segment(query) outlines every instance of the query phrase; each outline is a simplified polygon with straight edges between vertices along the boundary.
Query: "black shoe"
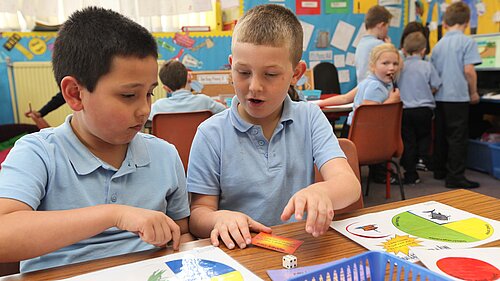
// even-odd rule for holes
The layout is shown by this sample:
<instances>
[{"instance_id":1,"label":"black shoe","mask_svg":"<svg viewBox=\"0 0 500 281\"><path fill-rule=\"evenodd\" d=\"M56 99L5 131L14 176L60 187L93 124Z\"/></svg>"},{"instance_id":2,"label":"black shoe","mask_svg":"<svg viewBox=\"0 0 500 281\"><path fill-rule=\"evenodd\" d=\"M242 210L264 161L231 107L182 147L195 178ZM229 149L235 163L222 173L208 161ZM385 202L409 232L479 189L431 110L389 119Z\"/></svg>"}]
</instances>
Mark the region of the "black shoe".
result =
<instances>
[{"instance_id":1,"label":"black shoe","mask_svg":"<svg viewBox=\"0 0 500 281\"><path fill-rule=\"evenodd\" d=\"M464 180L452 181L446 181L446 182L445 186L448 188L459 188L468 189L477 188L481 185L478 182L470 181L466 179L462 179Z\"/></svg>"},{"instance_id":2,"label":"black shoe","mask_svg":"<svg viewBox=\"0 0 500 281\"><path fill-rule=\"evenodd\" d=\"M403 179L403 184L408 185L415 185L421 182L421 181L418 175L416 177L414 176L405 176L404 181Z\"/></svg>"},{"instance_id":3,"label":"black shoe","mask_svg":"<svg viewBox=\"0 0 500 281\"><path fill-rule=\"evenodd\" d=\"M433 175L434 179L441 180L445 179L446 177L446 172L440 172L434 171Z\"/></svg>"},{"instance_id":4,"label":"black shoe","mask_svg":"<svg viewBox=\"0 0 500 281\"><path fill-rule=\"evenodd\" d=\"M416 165L416 169L418 170L425 171L429 171L429 169L423 160L424 159L418 159L418 161Z\"/></svg>"},{"instance_id":5,"label":"black shoe","mask_svg":"<svg viewBox=\"0 0 500 281\"><path fill-rule=\"evenodd\" d=\"M382 184L386 184L386 177L385 175L383 176L373 176L371 180L376 183ZM399 184L399 181L397 175L391 172L390 181L391 184Z\"/></svg>"}]
</instances>

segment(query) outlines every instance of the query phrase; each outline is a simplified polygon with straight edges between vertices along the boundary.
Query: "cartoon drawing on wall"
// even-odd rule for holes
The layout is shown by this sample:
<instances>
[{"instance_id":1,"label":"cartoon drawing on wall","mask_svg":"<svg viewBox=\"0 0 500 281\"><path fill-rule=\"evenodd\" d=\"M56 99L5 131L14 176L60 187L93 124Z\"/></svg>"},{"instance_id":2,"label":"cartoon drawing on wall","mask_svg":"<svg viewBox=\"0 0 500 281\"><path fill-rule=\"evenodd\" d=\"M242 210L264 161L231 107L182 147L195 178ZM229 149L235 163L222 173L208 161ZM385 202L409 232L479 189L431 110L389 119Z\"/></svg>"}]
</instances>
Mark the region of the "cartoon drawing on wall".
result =
<instances>
[{"instance_id":1,"label":"cartoon drawing on wall","mask_svg":"<svg viewBox=\"0 0 500 281\"><path fill-rule=\"evenodd\" d=\"M316 39L316 48L327 48L328 46L329 36L329 32L327 31L318 31L318 33Z\"/></svg>"},{"instance_id":2,"label":"cartoon drawing on wall","mask_svg":"<svg viewBox=\"0 0 500 281\"><path fill-rule=\"evenodd\" d=\"M182 48L176 55L170 58L172 60L179 60L183 54L184 52L184 48Z\"/></svg>"},{"instance_id":3,"label":"cartoon drawing on wall","mask_svg":"<svg viewBox=\"0 0 500 281\"><path fill-rule=\"evenodd\" d=\"M10 52L11 50L15 48L29 60L32 60L34 57L33 53L32 53L28 50L20 43L21 37L18 33L13 33L7 40L4 44L3 46L6 50Z\"/></svg>"},{"instance_id":4,"label":"cartoon drawing on wall","mask_svg":"<svg viewBox=\"0 0 500 281\"><path fill-rule=\"evenodd\" d=\"M208 49L212 48L214 45L213 39L207 38L203 42L197 45L190 49L194 52L204 47L206 47Z\"/></svg>"},{"instance_id":5,"label":"cartoon drawing on wall","mask_svg":"<svg viewBox=\"0 0 500 281\"><path fill-rule=\"evenodd\" d=\"M157 40L158 46L163 48L170 52L172 52L172 53L176 50L175 47L162 40L159 38L157 38Z\"/></svg>"},{"instance_id":6,"label":"cartoon drawing on wall","mask_svg":"<svg viewBox=\"0 0 500 281\"><path fill-rule=\"evenodd\" d=\"M437 40L440 40L442 36L442 18L443 14L447 7L447 5L444 0L427 0L429 4L426 21L426 26L430 29L428 30L432 31L437 29ZM433 12L435 7L436 7L437 17L437 21L433 21Z\"/></svg>"},{"instance_id":7,"label":"cartoon drawing on wall","mask_svg":"<svg viewBox=\"0 0 500 281\"><path fill-rule=\"evenodd\" d=\"M369 8L378 4L378 1L376 0L354 0L353 3L353 14L366 14L366 13L369 9Z\"/></svg>"},{"instance_id":8,"label":"cartoon drawing on wall","mask_svg":"<svg viewBox=\"0 0 500 281\"><path fill-rule=\"evenodd\" d=\"M28 44L29 49L33 54L37 55L41 55L45 53L47 49L47 46L45 41L39 38L37 38L35 37L30 40Z\"/></svg>"},{"instance_id":9,"label":"cartoon drawing on wall","mask_svg":"<svg viewBox=\"0 0 500 281\"><path fill-rule=\"evenodd\" d=\"M185 66L192 69L195 68L199 69L203 67L203 62L189 54L185 54L181 61Z\"/></svg>"},{"instance_id":10,"label":"cartoon drawing on wall","mask_svg":"<svg viewBox=\"0 0 500 281\"><path fill-rule=\"evenodd\" d=\"M184 34L177 32L174 37L173 40L174 43L178 45L189 49L193 47L195 42L195 40L190 37L189 37L188 33Z\"/></svg>"},{"instance_id":11,"label":"cartoon drawing on wall","mask_svg":"<svg viewBox=\"0 0 500 281\"><path fill-rule=\"evenodd\" d=\"M321 5L320 0L296 0L296 9L295 11L297 15L317 15L321 14Z\"/></svg>"}]
</instances>

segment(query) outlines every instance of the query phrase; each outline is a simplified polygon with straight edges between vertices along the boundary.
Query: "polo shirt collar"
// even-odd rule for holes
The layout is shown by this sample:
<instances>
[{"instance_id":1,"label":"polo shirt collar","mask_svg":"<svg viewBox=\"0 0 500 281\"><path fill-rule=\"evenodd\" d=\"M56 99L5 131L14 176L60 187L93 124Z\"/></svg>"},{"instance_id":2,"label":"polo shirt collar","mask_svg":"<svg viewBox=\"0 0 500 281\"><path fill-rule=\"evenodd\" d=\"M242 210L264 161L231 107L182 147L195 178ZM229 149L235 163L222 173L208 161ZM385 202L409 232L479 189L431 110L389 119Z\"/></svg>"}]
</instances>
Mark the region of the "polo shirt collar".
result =
<instances>
[{"instance_id":1,"label":"polo shirt collar","mask_svg":"<svg viewBox=\"0 0 500 281\"><path fill-rule=\"evenodd\" d=\"M109 169L110 166L91 153L89 149L80 141L72 129L70 123L73 115L68 115L66 118L64 123L58 127L54 129L56 136L62 140L62 145L66 152L70 161L76 172L80 175L87 175L99 168L102 167ZM148 149L144 140L144 139L137 134L128 145L127 154L122 165L131 164L127 166L134 168L141 166L147 166L151 161Z\"/></svg>"},{"instance_id":2,"label":"polo shirt collar","mask_svg":"<svg viewBox=\"0 0 500 281\"><path fill-rule=\"evenodd\" d=\"M189 91L185 89L179 89L179 90L172 92L172 96L170 97L178 97L191 95L193 94Z\"/></svg>"},{"instance_id":3,"label":"polo shirt collar","mask_svg":"<svg viewBox=\"0 0 500 281\"><path fill-rule=\"evenodd\" d=\"M456 35L463 34L463 32L459 30L455 30L451 31L447 31L444 36L452 36Z\"/></svg>"},{"instance_id":4,"label":"polo shirt collar","mask_svg":"<svg viewBox=\"0 0 500 281\"><path fill-rule=\"evenodd\" d=\"M392 86L392 84L391 83L387 83L381 80L374 74L371 74L366 78L369 79L373 80L378 81L383 84L386 88Z\"/></svg>"},{"instance_id":5,"label":"polo shirt collar","mask_svg":"<svg viewBox=\"0 0 500 281\"><path fill-rule=\"evenodd\" d=\"M238 111L238 105L240 102L235 94L232 101L232 105L229 113L231 122L234 127L241 132L245 132L249 130L256 125L249 123L241 118ZM283 124L289 121L293 122L292 109L292 105L293 103L288 94L287 94L283 103L283 109L282 114L280 118L280 123Z\"/></svg>"}]
</instances>

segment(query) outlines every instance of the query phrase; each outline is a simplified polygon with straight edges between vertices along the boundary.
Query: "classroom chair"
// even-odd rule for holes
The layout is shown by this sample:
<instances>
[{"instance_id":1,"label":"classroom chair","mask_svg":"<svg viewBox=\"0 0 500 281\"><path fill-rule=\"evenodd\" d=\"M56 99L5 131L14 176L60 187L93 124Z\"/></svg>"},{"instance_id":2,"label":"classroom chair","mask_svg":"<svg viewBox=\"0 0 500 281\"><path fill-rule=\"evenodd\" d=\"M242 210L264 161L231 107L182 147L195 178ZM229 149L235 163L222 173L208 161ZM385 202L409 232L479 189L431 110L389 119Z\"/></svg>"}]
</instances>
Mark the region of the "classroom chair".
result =
<instances>
[{"instance_id":1,"label":"classroom chair","mask_svg":"<svg viewBox=\"0 0 500 281\"><path fill-rule=\"evenodd\" d=\"M179 154L186 172L187 170L190 148L199 124L210 117L213 113L207 110L205 111L182 112L170 113L161 113L154 115L152 122L152 134L167 141L175 146Z\"/></svg>"},{"instance_id":2,"label":"classroom chair","mask_svg":"<svg viewBox=\"0 0 500 281\"><path fill-rule=\"evenodd\" d=\"M347 158L348 163L359 181L361 182L360 172L359 167L358 157L356 148L353 142L347 139L343 138L338 139L340 146ZM355 210L363 208L363 198L362 192L358 200L352 204L344 208L335 211L335 214L347 213ZM315 165L315 182L323 181L323 179Z\"/></svg>"},{"instance_id":3,"label":"classroom chair","mask_svg":"<svg viewBox=\"0 0 500 281\"><path fill-rule=\"evenodd\" d=\"M327 62L322 62L314 66L313 70L314 84L314 88L322 91L322 94L341 94L338 73L337 69L333 63Z\"/></svg>"},{"instance_id":4,"label":"classroom chair","mask_svg":"<svg viewBox=\"0 0 500 281\"><path fill-rule=\"evenodd\" d=\"M356 108L350 129L348 139L354 143L357 149L359 162L360 165L370 165L374 164L385 163L387 167L386 184L386 198L390 198L390 177L391 173L390 166L391 162L396 167L402 200L405 200L404 190L399 166L393 157L399 158L403 151L403 145L401 136L402 102L397 103L368 105L362 105ZM368 195L370 180L370 174L367 180L366 191L365 195Z\"/></svg>"}]
</instances>

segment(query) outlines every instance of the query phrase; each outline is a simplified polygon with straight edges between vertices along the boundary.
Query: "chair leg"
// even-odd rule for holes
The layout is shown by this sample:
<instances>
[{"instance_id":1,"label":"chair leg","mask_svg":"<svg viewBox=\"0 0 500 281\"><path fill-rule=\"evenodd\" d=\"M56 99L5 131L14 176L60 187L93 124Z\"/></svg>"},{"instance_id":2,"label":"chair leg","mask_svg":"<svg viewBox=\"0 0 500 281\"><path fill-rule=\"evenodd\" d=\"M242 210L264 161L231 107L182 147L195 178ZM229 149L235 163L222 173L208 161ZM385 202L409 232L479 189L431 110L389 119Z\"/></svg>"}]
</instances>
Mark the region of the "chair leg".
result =
<instances>
[{"instance_id":1,"label":"chair leg","mask_svg":"<svg viewBox=\"0 0 500 281\"><path fill-rule=\"evenodd\" d=\"M366 188L365 192L365 196L368 196L370 181L371 175L372 177L372 173L371 169L369 169L369 173L368 174Z\"/></svg>"},{"instance_id":2,"label":"chair leg","mask_svg":"<svg viewBox=\"0 0 500 281\"><path fill-rule=\"evenodd\" d=\"M403 183L401 176L400 168L398 164L393 160L389 161L392 163L393 163L396 168L397 172L398 179L400 188L401 196L402 200L403 200L407 199L405 197Z\"/></svg>"},{"instance_id":3,"label":"chair leg","mask_svg":"<svg viewBox=\"0 0 500 281\"><path fill-rule=\"evenodd\" d=\"M391 169L390 162L387 162L386 165L386 199L389 199L390 197L391 179Z\"/></svg>"}]
</instances>

